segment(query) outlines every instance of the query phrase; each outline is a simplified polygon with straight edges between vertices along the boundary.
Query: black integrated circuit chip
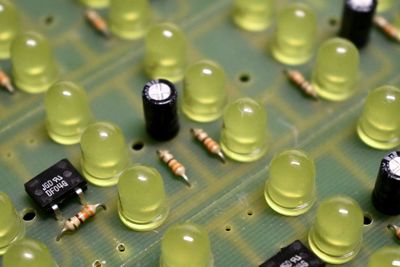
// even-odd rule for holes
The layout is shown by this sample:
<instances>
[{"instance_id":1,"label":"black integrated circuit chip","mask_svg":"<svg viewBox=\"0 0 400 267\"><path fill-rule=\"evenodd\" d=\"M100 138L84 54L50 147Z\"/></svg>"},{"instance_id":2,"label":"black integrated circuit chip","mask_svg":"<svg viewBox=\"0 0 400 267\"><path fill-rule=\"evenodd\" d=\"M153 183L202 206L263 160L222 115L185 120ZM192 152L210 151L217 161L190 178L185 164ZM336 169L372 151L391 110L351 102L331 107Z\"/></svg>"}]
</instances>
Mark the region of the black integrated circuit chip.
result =
<instances>
[{"instance_id":1,"label":"black integrated circuit chip","mask_svg":"<svg viewBox=\"0 0 400 267\"><path fill-rule=\"evenodd\" d=\"M85 191L88 185L81 175L67 159L63 159L33 178L31 180L24 184L25 190L28 194L43 211L52 211L52 206L56 204L58 205L67 200L77 195L74 190L78 187Z\"/></svg>"},{"instance_id":2,"label":"black integrated circuit chip","mask_svg":"<svg viewBox=\"0 0 400 267\"><path fill-rule=\"evenodd\" d=\"M325 263L321 260L298 240L296 240L288 246L281 249L281 251L271 258L265 262L260 265L260 267L325 267Z\"/></svg>"}]
</instances>

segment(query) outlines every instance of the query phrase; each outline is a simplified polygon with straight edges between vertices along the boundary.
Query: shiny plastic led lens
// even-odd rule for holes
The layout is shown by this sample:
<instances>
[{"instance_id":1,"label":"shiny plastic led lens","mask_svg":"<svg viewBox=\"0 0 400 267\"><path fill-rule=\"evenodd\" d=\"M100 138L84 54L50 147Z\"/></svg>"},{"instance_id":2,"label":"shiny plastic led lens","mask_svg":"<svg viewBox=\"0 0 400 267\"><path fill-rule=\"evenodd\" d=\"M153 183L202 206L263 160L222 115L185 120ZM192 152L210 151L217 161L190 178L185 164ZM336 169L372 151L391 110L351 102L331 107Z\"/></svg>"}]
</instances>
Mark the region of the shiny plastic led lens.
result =
<instances>
[{"instance_id":1,"label":"shiny plastic led lens","mask_svg":"<svg viewBox=\"0 0 400 267\"><path fill-rule=\"evenodd\" d=\"M200 122L208 122L218 119L222 114L224 105L226 102L225 77L223 69L213 61L203 60L192 64L186 71L184 81L182 111L192 120Z\"/></svg>"},{"instance_id":2,"label":"shiny plastic led lens","mask_svg":"<svg viewBox=\"0 0 400 267\"><path fill-rule=\"evenodd\" d=\"M161 242L161 250L160 267L209 267L213 266L213 259L208 234L204 228L198 225L190 223L186 223L184 224L171 226L165 233Z\"/></svg>"},{"instance_id":3,"label":"shiny plastic led lens","mask_svg":"<svg viewBox=\"0 0 400 267\"><path fill-rule=\"evenodd\" d=\"M3 255L11 244L19 239L24 235L25 231L25 227L14 206L10 199L6 193L0 191L0 215L1 213L0 220L0 255Z\"/></svg>"},{"instance_id":4,"label":"shiny plastic led lens","mask_svg":"<svg viewBox=\"0 0 400 267\"><path fill-rule=\"evenodd\" d=\"M58 78L58 69L48 40L40 34L35 32L26 32L16 36L11 45L11 55L12 71L16 84L19 89L29 93L38 93L45 92Z\"/></svg>"},{"instance_id":5,"label":"shiny plastic led lens","mask_svg":"<svg viewBox=\"0 0 400 267\"><path fill-rule=\"evenodd\" d=\"M82 156L81 162L83 174L88 181L99 186L111 186L117 184L119 176L124 169L128 166L129 162L128 154L123 134L120 128L112 123L104 122L97 122L87 127L82 134L80 143Z\"/></svg>"},{"instance_id":6,"label":"shiny plastic led lens","mask_svg":"<svg viewBox=\"0 0 400 267\"><path fill-rule=\"evenodd\" d=\"M358 77L359 65L359 53L356 47L350 42L341 38L333 38L323 43L319 49L315 65L313 71L312 80L312 84L316 90L319 96L328 100L337 101L345 100L353 94Z\"/></svg>"},{"instance_id":7,"label":"shiny plastic led lens","mask_svg":"<svg viewBox=\"0 0 400 267\"><path fill-rule=\"evenodd\" d=\"M269 206L277 212L289 216L296 216L304 213L310 209L315 200L315 168L313 160L308 155L301 151L297 150L287 150L274 157L270 164L269 171L269 176L265 184L264 196Z\"/></svg>"},{"instance_id":8,"label":"shiny plastic led lens","mask_svg":"<svg viewBox=\"0 0 400 267\"><path fill-rule=\"evenodd\" d=\"M119 217L124 224L130 228L139 231L146 231L154 229L158 227L164 222L167 217L169 209L165 194L163 180L159 172L153 168L141 165L136 165L125 170L121 175L118 184L118 193L119 197L118 206Z\"/></svg>"},{"instance_id":9,"label":"shiny plastic led lens","mask_svg":"<svg viewBox=\"0 0 400 267\"><path fill-rule=\"evenodd\" d=\"M310 247L315 254L323 260L332 264L341 264L350 261L356 256L360 249L363 233L363 214L361 209L357 202L348 197L340 196L336 196L324 200L318 208L314 224L310 230L308 238Z\"/></svg>"},{"instance_id":10,"label":"shiny plastic led lens","mask_svg":"<svg viewBox=\"0 0 400 267\"><path fill-rule=\"evenodd\" d=\"M148 0L111 0L109 20L110 20L110 28L113 33L122 38L127 39L136 39L142 37L147 29L148 24L150 16Z\"/></svg>"},{"instance_id":11,"label":"shiny plastic led lens","mask_svg":"<svg viewBox=\"0 0 400 267\"><path fill-rule=\"evenodd\" d=\"M104 8L109 6L110 2L110 0L80 0L81 3L87 7L92 8Z\"/></svg>"},{"instance_id":12,"label":"shiny plastic led lens","mask_svg":"<svg viewBox=\"0 0 400 267\"><path fill-rule=\"evenodd\" d=\"M379 149L389 149L397 147L400 143L400 89L393 86L386 85L375 89L369 93L365 103L363 111L358 123L357 131L359 136L363 142L372 147Z\"/></svg>"},{"instance_id":13,"label":"shiny plastic led lens","mask_svg":"<svg viewBox=\"0 0 400 267\"><path fill-rule=\"evenodd\" d=\"M82 87L72 82L63 81L54 83L46 93L45 98L46 124L47 131L49 135L55 142L66 145L79 143L81 134L91 121L93 117L89 105L86 93Z\"/></svg>"},{"instance_id":14,"label":"shiny plastic led lens","mask_svg":"<svg viewBox=\"0 0 400 267\"><path fill-rule=\"evenodd\" d=\"M235 0L234 5L233 16L233 20L236 25L243 29L250 31L261 31L265 29L270 25L275 5L275 0Z\"/></svg>"},{"instance_id":15,"label":"shiny plastic led lens","mask_svg":"<svg viewBox=\"0 0 400 267\"><path fill-rule=\"evenodd\" d=\"M20 20L18 12L14 5L10 1L6 0L0 0L0 59L6 59L10 57L10 47L11 43L18 32L20 27Z\"/></svg>"},{"instance_id":16,"label":"shiny plastic led lens","mask_svg":"<svg viewBox=\"0 0 400 267\"><path fill-rule=\"evenodd\" d=\"M183 32L176 26L169 23L163 23L154 26L149 30L145 38L145 56L144 60L145 70L149 77L153 79L163 78L172 82L176 82L182 80L186 61L186 42Z\"/></svg>"},{"instance_id":17,"label":"shiny plastic led lens","mask_svg":"<svg viewBox=\"0 0 400 267\"><path fill-rule=\"evenodd\" d=\"M315 13L306 5L298 3L293 3L284 8L279 14L272 46L272 54L276 60L284 64L293 65L302 64L308 61L311 57L313 52L316 36L316 31L317 25Z\"/></svg>"},{"instance_id":18,"label":"shiny plastic led lens","mask_svg":"<svg viewBox=\"0 0 400 267\"><path fill-rule=\"evenodd\" d=\"M46 245L39 241L28 238L24 238L16 242L8 249L6 253L3 257L3 263L4 267L56 267L58 266L49 251Z\"/></svg>"},{"instance_id":19,"label":"shiny plastic led lens","mask_svg":"<svg viewBox=\"0 0 400 267\"><path fill-rule=\"evenodd\" d=\"M254 100L250 98L240 98L228 106L225 111L223 117L223 125L221 133L221 147L225 155L235 160L245 162L254 161L263 156L266 152L268 147L267 140L267 118L265 108Z\"/></svg>"},{"instance_id":20,"label":"shiny plastic led lens","mask_svg":"<svg viewBox=\"0 0 400 267\"><path fill-rule=\"evenodd\" d=\"M374 252L369 259L368 266L369 267L396 267L400 266L400 250L398 247L394 246L385 246Z\"/></svg>"}]
</instances>

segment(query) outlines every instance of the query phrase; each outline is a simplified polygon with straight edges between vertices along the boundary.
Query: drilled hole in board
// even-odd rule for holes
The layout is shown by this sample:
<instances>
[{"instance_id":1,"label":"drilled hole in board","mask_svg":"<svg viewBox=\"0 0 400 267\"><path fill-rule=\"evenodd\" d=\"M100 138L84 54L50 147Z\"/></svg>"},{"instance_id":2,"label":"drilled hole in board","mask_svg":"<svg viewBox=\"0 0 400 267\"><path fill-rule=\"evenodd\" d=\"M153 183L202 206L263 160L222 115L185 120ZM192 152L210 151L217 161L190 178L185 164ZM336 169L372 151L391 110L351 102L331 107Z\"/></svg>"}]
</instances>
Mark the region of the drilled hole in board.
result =
<instances>
[{"instance_id":1,"label":"drilled hole in board","mask_svg":"<svg viewBox=\"0 0 400 267\"><path fill-rule=\"evenodd\" d=\"M121 243L116 246L118 247L116 247L119 252L125 252L126 248L124 244L122 243Z\"/></svg>"},{"instance_id":2,"label":"drilled hole in board","mask_svg":"<svg viewBox=\"0 0 400 267\"><path fill-rule=\"evenodd\" d=\"M329 18L328 22L330 26L336 26L338 24L338 20L335 18Z\"/></svg>"},{"instance_id":3,"label":"drilled hole in board","mask_svg":"<svg viewBox=\"0 0 400 267\"><path fill-rule=\"evenodd\" d=\"M254 212L252 210L248 210L247 213L248 216L253 216Z\"/></svg>"},{"instance_id":4,"label":"drilled hole in board","mask_svg":"<svg viewBox=\"0 0 400 267\"><path fill-rule=\"evenodd\" d=\"M132 145L132 149L135 151L139 151L143 149L144 145L145 144L141 141L136 141L138 142L134 142Z\"/></svg>"},{"instance_id":5,"label":"drilled hole in board","mask_svg":"<svg viewBox=\"0 0 400 267\"><path fill-rule=\"evenodd\" d=\"M246 83L250 82L251 78L250 74L246 73L241 73L243 74L240 74L238 78L241 83Z\"/></svg>"},{"instance_id":6,"label":"drilled hole in board","mask_svg":"<svg viewBox=\"0 0 400 267\"><path fill-rule=\"evenodd\" d=\"M103 265L100 260L95 260L92 265L94 267L102 267Z\"/></svg>"},{"instance_id":7,"label":"drilled hole in board","mask_svg":"<svg viewBox=\"0 0 400 267\"><path fill-rule=\"evenodd\" d=\"M364 213L364 218L363 222L365 226L371 225L373 221L373 219L371 215L367 213L365 215Z\"/></svg>"},{"instance_id":8,"label":"drilled hole in board","mask_svg":"<svg viewBox=\"0 0 400 267\"><path fill-rule=\"evenodd\" d=\"M35 219L36 217L36 211L32 209L28 208L23 211L23 217L22 217L24 221L31 221Z\"/></svg>"},{"instance_id":9,"label":"drilled hole in board","mask_svg":"<svg viewBox=\"0 0 400 267\"><path fill-rule=\"evenodd\" d=\"M225 227L225 231L230 232L232 229L233 228L229 225L226 225Z\"/></svg>"},{"instance_id":10,"label":"drilled hole in board","mask_svg":"<svg viewBox=\"0 0 400 267\"><path fill-rule=\"evenodd\" d=\"M51 26L54 22L54 17L51 15L46 16L43 20L44 24L47 26Z\"/></svg>"}]
</instances>

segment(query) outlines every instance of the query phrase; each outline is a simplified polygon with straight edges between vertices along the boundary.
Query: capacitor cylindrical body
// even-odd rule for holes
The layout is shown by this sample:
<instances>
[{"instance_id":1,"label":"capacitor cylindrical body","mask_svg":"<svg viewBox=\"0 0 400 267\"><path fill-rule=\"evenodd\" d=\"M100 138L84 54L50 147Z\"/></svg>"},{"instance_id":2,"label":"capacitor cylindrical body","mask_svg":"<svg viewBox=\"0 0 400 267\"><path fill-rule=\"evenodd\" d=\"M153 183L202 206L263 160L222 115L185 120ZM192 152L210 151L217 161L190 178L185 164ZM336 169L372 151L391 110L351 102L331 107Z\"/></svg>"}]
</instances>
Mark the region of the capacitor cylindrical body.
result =
<instances>
[{"instance_id":1,"label":"capacitor cylindrical body","mask_svg":"<svg viewBox=\"0 0 400 267\"><path fill-rule=\"evenodd\" d=\"M144 86L142 94L143 106L146 128L147 133L153 138L160 141L168 140L176 136L179 130L179 121L177 111L177 92L174 84L167 80L161 79L157 79L149 82Z\"/></svg>"},{"instance_id":2,"label":"capacitor cylindrical body","mask_svg":"<svg viewBox=\"0 0 400 267\"><path fill-rule=\"evenodd\" d=\"M394 151L385 156L381 162L380 168L377 177L375 185L372 196L372 201L376 209L383 213L387 215L396 215L400 214L400 151Z\"/></svg>"},{"instance_id":3,"label":"capacitor cylindrical body","mask_svg":"<svg viewBox=\"0 0 400 267\"><path fill-rule=\"evenodd\" d=\"M341 28L339 34L340 36L349 40L353 42L358 48L362 48L367 44L372 26L373 19L375 12L377 4L377 0L345 0L343 11L341 24Z\"/></svg>"}]
</instances>

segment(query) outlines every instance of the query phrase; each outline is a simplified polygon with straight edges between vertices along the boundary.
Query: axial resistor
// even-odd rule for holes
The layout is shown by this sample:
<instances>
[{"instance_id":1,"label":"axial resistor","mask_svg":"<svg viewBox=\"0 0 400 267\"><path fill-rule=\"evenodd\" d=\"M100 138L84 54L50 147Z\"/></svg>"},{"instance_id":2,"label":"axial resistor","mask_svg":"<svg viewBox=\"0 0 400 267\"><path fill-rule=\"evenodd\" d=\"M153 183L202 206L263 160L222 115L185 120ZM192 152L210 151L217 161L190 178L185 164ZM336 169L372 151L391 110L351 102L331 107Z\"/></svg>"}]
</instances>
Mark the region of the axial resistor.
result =
<instances>
[{"instance_id":1,"label":"axial resistor","mask_svg":"<svg viewBox=\"0 0 400 267\"><path fill-rule=\"evenodd\" d=\"M14 93L15 90L8 75L1 69L0 70L0 86L4 87L9 93Z\"/></svg>"},{"instance_id":2,"label":"axial resistor","mask_svg":"<svg viewBox=\"0 0 400 267\"><path fill-rule=\"evenodd\" d=\"M185 172L186 172L185 168L181 163L177 161L171 153L167 150L157 150L157 153L161 160L168 165L168 166L172 171L174 175L182 177L189 187L191 187L191 183L189 181L188 177L187 177Z\"/></svg>"},{"instance_id":3,"label":"axial resistor","mask_svg":"<svg viewBox=\"0 0 400 267\"><path fill-rule=\"evenodd\" d=\"M400 42L400 36L399 29L387 21L384 17L380 16L375 16L373 20L374 24L383 32L388 36L392 38L398 42Z\"/></svg>"},{"instance_id":4,"label":"axial resistor","mask_svg":"<svg viewBox=\"0 0 400 267\"><path fill-rule=\"evenodd\" d=\"M224 164L225 162L225 158L220 146L217 142L216 142L210 137L208 135L203 129L199 128L191 128L190 130L194 137L201 142L206 149L211 153L217 155L221 159Z\"/></svg>"},{"instance_id":5,"label":"axial resistor","mask_svg":"<svg viewBox=\"0 0 400 267\"><path fill-rule=\"evenodd\" d=\"M296 70L284 70L284 72L290 81L293 83L307 95L311 96L312 97L317 100L318 98L317 92L316 91L309 81L306 80L302 73Z\"/></svg>"},{"instance_id":6,"label":"axial resistor","mask_svg":"<svg viewBox=\"0 0 400 267\"><path fill-rule=\"evenodd\" d=\"M92 10L88 10L85 12L85 16L88 21L90 24L92 26L99 32L105 36L106 38L110 38L110 32L108 26L106 22L96 11Z\"/></svg>"},{"instance_id":7,"label":"axial resistor","mask_svg":"<svg viewBox=\"0 0 400 267\"><path fill-rule=\"evenodd\" d=\"M83 207L77 214L70 218L66 220L64 220L64 224L62 229L56 239L57 241L61 239L62 235L67 232L72 232L78 229L82 223L83 223L88 219L96 215L98 207L99 208L103 208L105 211L106 207L104 204L88 204L83 206Z\"/></svg>"}]
</instances>

